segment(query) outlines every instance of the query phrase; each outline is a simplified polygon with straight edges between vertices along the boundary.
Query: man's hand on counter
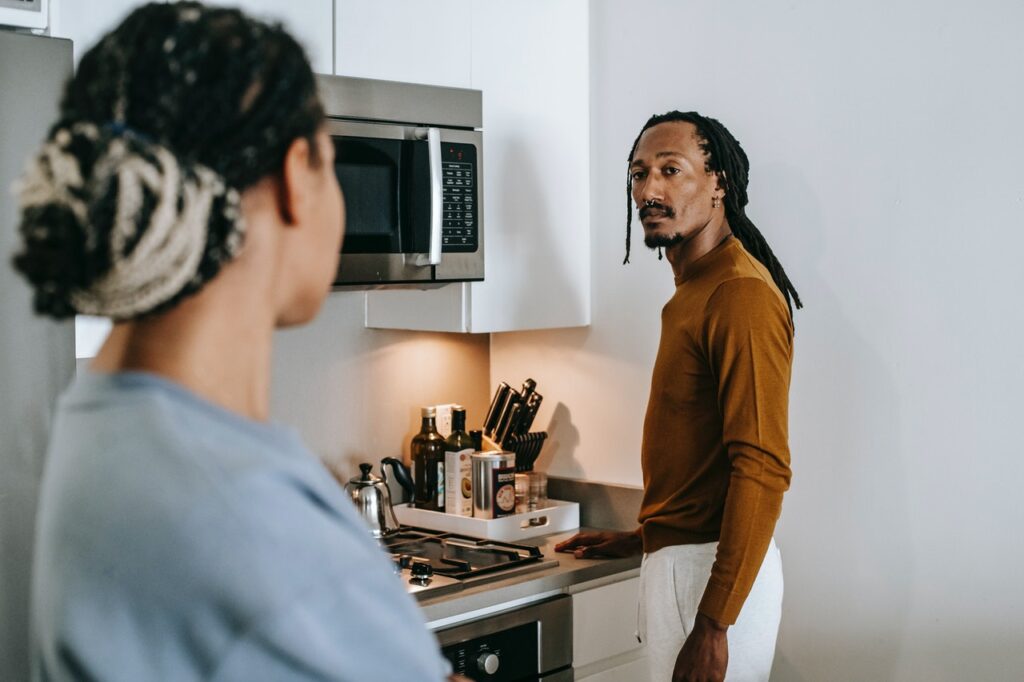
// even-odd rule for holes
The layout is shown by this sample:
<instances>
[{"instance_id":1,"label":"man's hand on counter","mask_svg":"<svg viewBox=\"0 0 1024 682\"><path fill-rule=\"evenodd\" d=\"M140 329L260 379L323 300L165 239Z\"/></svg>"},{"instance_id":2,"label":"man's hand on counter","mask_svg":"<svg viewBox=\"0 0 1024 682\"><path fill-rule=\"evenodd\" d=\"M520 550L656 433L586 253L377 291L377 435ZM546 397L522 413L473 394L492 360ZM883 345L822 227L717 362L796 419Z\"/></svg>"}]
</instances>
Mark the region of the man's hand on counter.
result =
<instances>
[{"instance_id":1,"label":"man's hand on counter","mask_svg":"<svg viewBox=\"0 0 1024 682\"><path fill-rule=\"evenodd\" d=\"M448 680L450 682L474 682L469 678L456 674L449 677Z\"/></svg>"},{"instance_id":2,"label":"man's hand on counter","mask_svg":"<svg viewBox=\"0 0 1024 682\"><path fill-rule=\"evenodd\" d=\"M555 552L572 552L577 559L602 557L611 558L616 558L633 556L642 552L642 539L637 531L627 532L599 531L581 533L555 546Z\"/></svg>"}]
</instances>

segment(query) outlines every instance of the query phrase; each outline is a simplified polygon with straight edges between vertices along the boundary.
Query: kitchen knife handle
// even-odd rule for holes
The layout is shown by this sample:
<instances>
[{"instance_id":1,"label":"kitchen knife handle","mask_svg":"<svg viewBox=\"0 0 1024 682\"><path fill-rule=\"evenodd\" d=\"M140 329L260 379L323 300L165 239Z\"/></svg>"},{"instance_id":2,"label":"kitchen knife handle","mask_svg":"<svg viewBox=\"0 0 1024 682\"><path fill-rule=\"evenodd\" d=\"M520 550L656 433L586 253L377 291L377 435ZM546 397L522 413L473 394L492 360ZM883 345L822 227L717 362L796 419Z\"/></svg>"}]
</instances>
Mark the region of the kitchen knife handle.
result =
<instances>
[{"instance_id":1,"label":"kitchen knife handle","mask_svg":"<svg viewBox=\"0 0 1024 682\"><path fill-rule=\"evenodd\" d=\"M538 393L533 393L528 400L526 413L520 423L520 433L524 434L529 432L535 419L541 403L543 399L542 395Z\"/></svg>"},{"instance_id":2,"label":"kitchen knife handle","mask_svg":"<svg viewBox=\"0 0 1024 682\"><path fill-rule=\"evenodd\" d=\"M520 396L518 391L510 388L507 399L499 412L499 419L491 438L500 444L508 432L508 427L513 407L520 403Z\"/></svg>"},{"instance_id":3,"label":"kitchen knife handle","mask_svg":"<svg viewBox=\"0 0 1024 682\"><path fill-rule=\"evenodd\" d=\"M531 378L527 378L522 385L521 394L524 403L528 403L530 397L534 392L537 385L536 381Z\"/></svg>"},{"instance_id":4,"label":"kitchen knife handle","mask_svg":"<svg viewBox=\"0 0 1024 682\"><path fill-rule=\"evenodd\" d=\"M501 382L498 387L484 421L482 429L485 435L492 437L498 425L503 409L511 388L506 382Z\"/></svg>"},{"instance_id":5,"label":"kitchen knife handle","mask_svg":"<svg viewBox=\"0 0 1024 682\"><path fill-rule=\"evenodd\" d=\"M522 415L526 407L525 404L517 403L510 408L508 419L498 435L497 441L504 447L507 440L512 436L518 434L518 425Z\"/></svg>"}]
</instances>

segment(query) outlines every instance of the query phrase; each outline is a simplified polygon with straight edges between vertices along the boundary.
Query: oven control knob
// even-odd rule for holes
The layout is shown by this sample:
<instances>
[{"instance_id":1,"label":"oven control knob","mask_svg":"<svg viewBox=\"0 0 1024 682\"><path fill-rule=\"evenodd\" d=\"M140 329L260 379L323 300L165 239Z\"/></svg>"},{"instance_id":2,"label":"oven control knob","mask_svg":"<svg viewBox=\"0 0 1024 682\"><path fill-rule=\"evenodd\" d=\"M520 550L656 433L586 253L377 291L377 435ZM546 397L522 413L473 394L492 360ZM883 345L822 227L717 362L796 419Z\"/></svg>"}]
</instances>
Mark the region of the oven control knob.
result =
<instances>
[{"instance_id":1,"label":"oven control knob","mask_svg":"<svg viewBox=\"0 0 1024 682\"><path fill-rule=\"evenodd\" d=\"M499 670L500 660L496 654L489 652L485 652L479 656L477 662L479 669L489 675L493 675Z\"/></svg>"}]
</instances>

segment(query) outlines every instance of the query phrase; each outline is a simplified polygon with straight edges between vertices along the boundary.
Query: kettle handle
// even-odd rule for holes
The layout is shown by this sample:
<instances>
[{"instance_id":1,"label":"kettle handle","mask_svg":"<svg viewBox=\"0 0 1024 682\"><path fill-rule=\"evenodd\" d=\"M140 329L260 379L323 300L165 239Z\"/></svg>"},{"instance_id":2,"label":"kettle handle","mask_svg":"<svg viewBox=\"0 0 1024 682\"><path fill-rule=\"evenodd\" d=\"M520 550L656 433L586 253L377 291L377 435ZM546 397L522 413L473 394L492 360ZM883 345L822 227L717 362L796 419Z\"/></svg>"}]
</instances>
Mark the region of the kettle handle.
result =
<instances>
[{"instance_id":1,"label":"kettle handle","mask_svg":"<svg viewBox=\"0 0 1024 682\"><path fill-rule=\"evenodd\" d=\"M412 479L412 475L409 469L404 463L397 459L392 457L381 459L381 467L382 475L384 474L386 465L391 465L394 477L405 491L408 499L402 501L411 501L414 496L414 488Z\"/></svg>"}]
</instances>

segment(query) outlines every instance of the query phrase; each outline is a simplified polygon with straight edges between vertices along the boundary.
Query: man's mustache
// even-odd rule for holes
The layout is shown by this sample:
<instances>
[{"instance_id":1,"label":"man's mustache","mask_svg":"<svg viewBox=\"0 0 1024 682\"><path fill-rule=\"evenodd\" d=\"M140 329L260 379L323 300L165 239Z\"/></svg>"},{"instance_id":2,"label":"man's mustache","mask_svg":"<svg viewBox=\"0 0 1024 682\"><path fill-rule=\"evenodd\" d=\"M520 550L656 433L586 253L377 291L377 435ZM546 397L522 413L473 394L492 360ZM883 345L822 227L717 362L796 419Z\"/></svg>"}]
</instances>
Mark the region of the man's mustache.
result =
<instances>
[{"instance_id":1,"label":"man's mustache","mask_svg":"<svg viewBox=\"0 0 1024 682\"><path fill-rule=\"evenodd\" d=\"M643 220L652 215L658 215L662 217L669 218L674 217L675 213L671 207L655 202L648 204L646 204L640 209L639 214L640 219Z\"/></svg>"}]
</instances>

